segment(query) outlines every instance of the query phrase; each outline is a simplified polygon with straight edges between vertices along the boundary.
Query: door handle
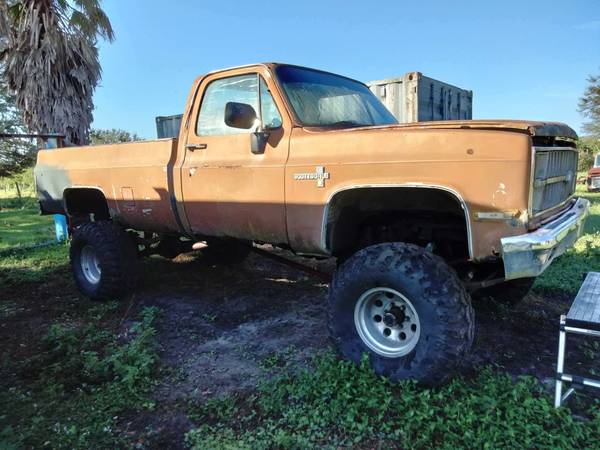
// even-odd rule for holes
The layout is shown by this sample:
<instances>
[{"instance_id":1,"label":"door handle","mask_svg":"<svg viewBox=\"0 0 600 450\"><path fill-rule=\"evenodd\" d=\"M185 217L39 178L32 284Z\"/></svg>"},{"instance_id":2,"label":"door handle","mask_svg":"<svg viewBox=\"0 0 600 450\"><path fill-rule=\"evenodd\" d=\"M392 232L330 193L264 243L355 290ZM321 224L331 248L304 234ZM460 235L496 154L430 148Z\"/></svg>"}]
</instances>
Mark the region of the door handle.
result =
<instances>
[{"instance_id":1,"label":"door handle","mask_svg":"<svg viewBox=\"0 0 600 450\"><path fill-rule=\"evenodd\" d=\"M187 150L192 151L203 149L205 149L207 148L207 144L187 144L185 147Z\"/></svg>"}]
</instances>

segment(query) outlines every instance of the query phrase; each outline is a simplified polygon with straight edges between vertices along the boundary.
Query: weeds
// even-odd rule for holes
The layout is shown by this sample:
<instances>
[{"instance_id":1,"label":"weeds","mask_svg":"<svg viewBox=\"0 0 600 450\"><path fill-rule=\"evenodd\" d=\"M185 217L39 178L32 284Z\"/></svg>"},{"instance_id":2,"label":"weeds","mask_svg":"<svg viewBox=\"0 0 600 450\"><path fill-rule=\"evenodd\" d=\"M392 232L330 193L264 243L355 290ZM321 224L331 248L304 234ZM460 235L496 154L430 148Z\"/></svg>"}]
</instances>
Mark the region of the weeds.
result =
<instances>
[{"instance_id":1,"label":"weeds","mask_svg":"<svg viewBox=\"0 0 600 450\"><path fill-rule=\"evenodd\" d=\"M292 344L280 352L276 352L266 357L260 362L260 366L266 373L273 372L280 369L289 367L290 362L294 356L298 351Z\"/></svg>"},{"instance_id":2,"label":"weeds","mask_svg":"<svg viewBox=\"0 0 600 450\"><path fill-rule=\"evenodd\" d=\"M139 321L130 328L125 337L118 337L100 326L99 319L103 314L102 309L92 308L90 315L91 323L81 327L58 324L52 325L42 340L42 352L23 363L19 370L35 377L32 384L12 388L0 394L1 409L5 414L10 411L10 415L0 416L0 448L19 448L23 447L40 448L94 448L119 447L125 444L118 430L119 416L122 412L153 408L153 403L148 400L148 395L154 385L154 367L157 360L153 340L155 332L154 327L157 312L156 308L145 308L140 314ZM105 312L116 306L103 306Z\"/></svg>"},{"instance_id":3,"label":"weeds","mask_svg":"<svg viewBox=\"0 0 600 450\"><path fill-rule=\"evenodd\" d=\"M205 403L204 408L196 408L190 418L201 425L187 434L186 441L193 449L209 449L312 448L316 447L335 448L355 445L361 448L581 448L593 446L600 436L600 415L596 410L590 411L590 420L576 421L564 410L554 410L550 397L534 378L519 378L515 383L509 375L497 373L489 368L483 369L474 380L456 379L447 386L434 389L420 388L412 382L392 383L373 374L365 358L359 367L338 359L328 353L316 359L314 369L285 374L261 385L256 395L245 398L227 397Z\"/></svg>"},{"instance_id":4,"label":"weeds","mask_svg":"<svg viewBox=\"0 0 600 450\"><path fill-rule=\"evenodd\" d=\"M204 312L201 316L202 319L209 323L213 323L216 321L217 317L217 315L205 313Z\"/></svg>"},{"instance_id":5,"label":"weeds","mask_svg":"<svg viewBox=\"0 0 600 450\"><path fill-rule=\"evenodd\" d=\"M578 187L577 195L587 198L592 202L591 211L586 223L585 234L576 242L575 246L554 261L550 266L536 281L534 288L537 292L552 291L561 291L574 295L578 290L586 273L590 271L600 271L600 193L586 193L583 187Z\"/></svg>"},{"instance_id":6,"label":"weeds","mask_svg":"<svg viewBox=\"0 0 600 450\"><path fill-rule=\"evenodd\" d=\"M596 340L592 341L587 339L582 345L583 351L584 356L590 361L594 361L600 351L600 342Z\"/></svg>"}]
</instances>

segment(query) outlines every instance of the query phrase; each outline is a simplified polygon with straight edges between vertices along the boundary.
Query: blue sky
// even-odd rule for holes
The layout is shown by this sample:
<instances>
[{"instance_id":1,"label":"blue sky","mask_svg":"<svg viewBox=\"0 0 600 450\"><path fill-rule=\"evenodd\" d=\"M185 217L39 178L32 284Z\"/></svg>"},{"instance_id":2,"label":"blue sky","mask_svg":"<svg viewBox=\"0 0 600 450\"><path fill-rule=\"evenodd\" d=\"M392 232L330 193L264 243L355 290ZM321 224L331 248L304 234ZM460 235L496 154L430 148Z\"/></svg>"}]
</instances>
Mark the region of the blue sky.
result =
<instances>
[{"instance_id":1,"label":"blue sky","mask_svg":"<svg viewBox=\"0 0 600 450\"><path fill-rule=\"evenodd\" d=\"M250 63L272 61L293 63L327 70L365 81L396 76L415 71L474 91L474 118L515 118L563 121L579 131L583 119L577 111L577 101L586 86L585 78L592 73L600 73L600 0L492 1L388 1L324 0L280 1L104 0L103 5L115 28L116 40L111 44L100 42L100 58L103 69L103 79L95 94L94 128L124 128L146 138L155 138L154 116L181 113L190 85L195 77L210 70Z\"/></svg>"}]
</instances>

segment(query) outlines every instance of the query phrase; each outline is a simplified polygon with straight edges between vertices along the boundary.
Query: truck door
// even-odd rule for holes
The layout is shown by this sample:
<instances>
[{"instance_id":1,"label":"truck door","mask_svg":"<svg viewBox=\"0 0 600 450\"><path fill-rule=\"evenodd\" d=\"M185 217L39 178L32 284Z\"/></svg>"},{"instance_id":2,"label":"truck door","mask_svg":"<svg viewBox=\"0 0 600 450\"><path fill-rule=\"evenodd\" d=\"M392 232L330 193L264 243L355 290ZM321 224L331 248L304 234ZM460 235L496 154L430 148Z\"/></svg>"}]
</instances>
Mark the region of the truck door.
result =
<instances>
[{"instance_id":1,"label":"truck door","mask_svg":"<svg viewBox=\"0 0 600 450\"><path fill-rule=\"evenodd\" d=\"M275 86L266 68L256 67L209 75L202 81L198 98L192 108L187 140L184 144L185 157L181 166L182 194L187 219L192 232L199 235L225 236L276 243L287 243L284 194L284 169L288 154L291 124L284 114ZM225 124L225 109L228 102L244 103L253 107L258 118L252 129L233 128ZM252 152L251 139L253 132L262 125L270 133L263 153L256 154Z\"/></svg>"}]
</instances>

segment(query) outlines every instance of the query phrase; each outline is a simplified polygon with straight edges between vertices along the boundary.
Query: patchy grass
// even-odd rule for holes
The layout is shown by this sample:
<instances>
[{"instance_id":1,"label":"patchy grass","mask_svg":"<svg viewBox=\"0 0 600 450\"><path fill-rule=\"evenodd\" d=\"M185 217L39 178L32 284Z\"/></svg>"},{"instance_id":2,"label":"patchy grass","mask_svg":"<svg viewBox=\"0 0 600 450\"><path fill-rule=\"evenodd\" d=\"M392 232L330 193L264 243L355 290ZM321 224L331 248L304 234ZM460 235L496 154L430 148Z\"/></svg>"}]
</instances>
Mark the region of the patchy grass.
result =
<instances>
[{"instance_id":1,"label":"patchy grass","mask_svg":"<svg viewBox=\"0 0 600 450\"><path fill-rule=\"evenodd\" d=\"M101 304L86 301L78 295L71 279L68 260L68 245L53 243L54 235L52 217L40 216L37 203L31 195L32 184L27 184L27 173L20 182L22 198L17 198L11 181L0 180L0 329L3 345L0 355L0 449L41 448L61 449L122 448L134 447L136 439L122 422L122 417L154 409L151 395L156 383L157 354L154 340L157 308L143 308L134 321L130 319L123 323L129 313L129 305L113 303Z\"/></svg>"},{"instance_id":2,"label":"patchy grass","mask_svg":"<svg viewBox=\"0 0 600 450\"><path fill-rule=\"evenodd\" d=\"M54 226L52 216L40 216L39 209L36 200L31 197L25 197L21 199L16 198L0 199L0 252L4 249L18 247L25 247L42 242L51 242L54 238Z\"/></svg>"},{"instance_id":3,"label":"patchy grass","mask_svg":"<svg viewBox=\"0 0 600 450\"><path fill-rule=\"evenodd\" d=\"M14 382L0 390L0 448L119 448L128 446L126 436L118 427L121 413L151 409L155 406L148 396L154 385L154 369L157 359L154 347L154 324L157 312L156 308L145 308L141 312L138 320L120 336L112 329L107 329L103 323L104 318L118 307L113 303L89 308L76 322L54 323L42 337L38 351L24 360L16 361L4 356L1 371Z\"/></svg>"},{"instance_id":4,"label":"patchy grass","mask_svg":"<svg viewBox=\"0 0 600 450\"><path fill-rule=\"evenodd\" d=\"M600 436L600 413L592 407L586 420L575 420L565 409L554 410L550 397L534 378L522 377L515 382L510 376L485 368L470 382L459 378L448 385L434 389L420 388L412 382L392 383L371 373L366 358L359 368L328 353L316 359L314 369L281 375L261 385L256 394L244 398L232 396L210 401L201 406L191 408L190 417L199 425L188 433L185 441L195 449L337 448L351 446L370 448L587 448L594 446Z\"/></svg>"},{"instance_id":5,"label":"patchy grass","mask_svg":"<svg viewBox=\"0 0 600 450\"><path fill-rule=\"evenodd\" d=\"M534 289L538 291L561 291L571 294L576 293L581 285L585 273L592 271L600 271L600 193L588 193L583 186L579 185L577 195L589 199L592 203L590 215L586 223L585 233L577 242L574 247L555 260L551 265L536 281Z\"/></svg>"},{"instance_id":6,"label":"patchy grass","mask_svg":"<svg viewBox=\"0 0 600 450\"><path fill-rule=\"evenodd\" d=\"M26 284L33 283L42 283L49 280L54 277L65 277L70 276L68 269L68 245L64 244L53 244L51 245L33 248L13 248L3 252L0 256L0 285L8 288L12 288L16 289Z\"/></svg>"}]
</instances>

